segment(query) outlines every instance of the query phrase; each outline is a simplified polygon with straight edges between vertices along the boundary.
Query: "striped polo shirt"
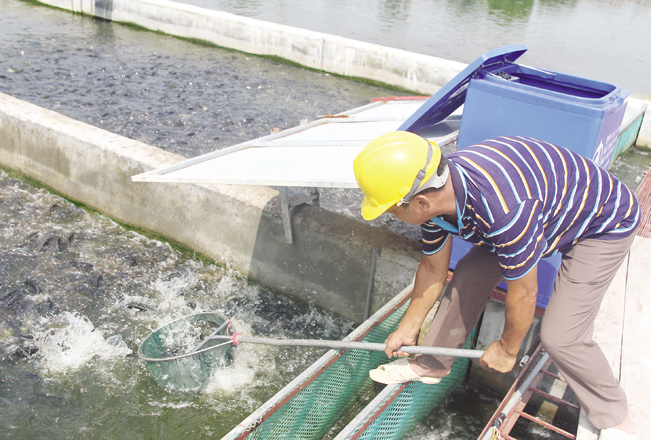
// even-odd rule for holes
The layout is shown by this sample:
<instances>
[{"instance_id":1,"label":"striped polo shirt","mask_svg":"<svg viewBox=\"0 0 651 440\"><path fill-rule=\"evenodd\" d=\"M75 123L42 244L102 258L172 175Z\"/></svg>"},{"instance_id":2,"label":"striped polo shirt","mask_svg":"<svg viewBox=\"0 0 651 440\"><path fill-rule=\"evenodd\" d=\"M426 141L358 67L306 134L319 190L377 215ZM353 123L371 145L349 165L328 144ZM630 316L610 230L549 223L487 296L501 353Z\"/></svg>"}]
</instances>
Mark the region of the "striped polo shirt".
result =
<instances>
[{"instance_id":1,"label":"striped polo shirt","mask_svg":"<svg viewBox=\"0 0 651 440\"><path fill-rule=\"evenodd\" d=\"M423 252L430 255L439 251L452 234L469 242L485 246L498 255L505 279L517 279L527 274L541 258L566 250L578 241L586 238L603 239L621 239L633 233L639 222L639 205L633 192L615 177L589 160L564 148L533 139L520 137L499 137L470 147L447 156L456 199L458 224L453 225L438 217L422 224Z\"/></svg>"}]
</instances>

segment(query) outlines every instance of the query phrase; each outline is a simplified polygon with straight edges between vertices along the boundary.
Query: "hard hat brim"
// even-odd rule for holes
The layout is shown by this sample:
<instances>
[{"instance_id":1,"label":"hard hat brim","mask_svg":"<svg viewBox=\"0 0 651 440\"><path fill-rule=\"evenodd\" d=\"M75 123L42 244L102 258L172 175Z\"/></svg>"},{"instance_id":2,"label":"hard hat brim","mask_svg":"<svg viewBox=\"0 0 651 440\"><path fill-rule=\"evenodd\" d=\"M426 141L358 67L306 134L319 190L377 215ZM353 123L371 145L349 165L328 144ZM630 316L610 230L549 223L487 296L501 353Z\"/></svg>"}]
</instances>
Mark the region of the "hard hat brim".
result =
<instances>
[{"instance_id":1,"label":"hard hat brim","mask_svg":"<svg viewBox=\"0 0 651 440\"><path fill-rule=\"evenodd\" d=\"M362 216L366 221L370 221L375 219L381 215L394 205L396 203L389 203L382 205L378 206L374 206L370 200L366 197L364 197L361 208L361 212Z\"/></svg>"}]
</instances>

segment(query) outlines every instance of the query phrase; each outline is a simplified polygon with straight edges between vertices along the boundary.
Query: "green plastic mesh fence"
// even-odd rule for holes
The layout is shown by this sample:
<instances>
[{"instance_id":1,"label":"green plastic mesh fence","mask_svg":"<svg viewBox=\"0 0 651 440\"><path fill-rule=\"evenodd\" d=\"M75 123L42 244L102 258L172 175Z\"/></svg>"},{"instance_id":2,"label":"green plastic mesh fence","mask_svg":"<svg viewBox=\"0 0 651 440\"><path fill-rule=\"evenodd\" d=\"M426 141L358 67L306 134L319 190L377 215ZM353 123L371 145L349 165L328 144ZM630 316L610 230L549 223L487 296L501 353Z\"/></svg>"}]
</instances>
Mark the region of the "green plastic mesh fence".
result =
<instances>
[{"instance_id":1,"label":"green plastic mesh fence","mask_svg":"<svg viewBox=\"0 0 651 440\"><path fill-rule=\"evenodd\" d=\"M390 440L403 438L425 416L437 405L443 401L448 395L464 381L470 360L462 358L457 358L452 367L451 374L444 378L439 384L429 385L418 382L410 382L388 407L384 410L356 439ZM469 342L465 348L470 347Z\"/></svg>"},{"instance_id":2,"label":"green plastic mesh fence","mask_svg":"<svg viewBox=\"0 0 651 440\"><path fill-rule=\"evenodd\" d=\"M356 398L362 393L371 389L374 385L368 374L369 370L387 362L386 355L382 352L375 352L356 350L348 350L308 386L297 394L247 436L246 440L261 439L322 439L332 427L347 411L354 403ZM365 342L383 343L389 334L396 329L408 306L408 301L388 317L361 340Z\"/></svg>"}]
</instances>

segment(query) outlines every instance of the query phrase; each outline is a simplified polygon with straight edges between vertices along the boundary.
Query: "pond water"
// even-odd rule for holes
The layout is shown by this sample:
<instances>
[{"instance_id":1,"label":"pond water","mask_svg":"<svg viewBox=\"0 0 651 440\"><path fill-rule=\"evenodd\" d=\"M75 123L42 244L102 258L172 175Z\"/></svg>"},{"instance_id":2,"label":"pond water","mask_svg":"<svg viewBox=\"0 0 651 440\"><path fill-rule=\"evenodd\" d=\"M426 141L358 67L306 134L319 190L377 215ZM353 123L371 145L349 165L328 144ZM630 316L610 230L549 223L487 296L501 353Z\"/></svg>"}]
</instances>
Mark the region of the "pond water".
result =
<instances>
[{"instance_id":1,"label":"pond water","mask_svg":"<svg viewBox=\"0 0 651 440\"><path fill-rule=\"evenodd\" d=\"M486 51L509 44L525 44L529 50L520 60L524 64L612 83L629 90L639 96L651 97L651 31L651 2L644 0L360 0L352 1L334 0L178 0L181 2L273 22L341 36L452 60L469 63Z\"/></svg>"},{"instance_id":2,"label":"pond water","mask_svg":"<svg viewBox=\"0 0 651 440\"><path fill-rule=\"evenodd\" d=\"M206 390L196 395L169 394L156 385L134 354L138 344L148 333L178 317L204 310L218 310L228 314L240 312L235 322L241 334L261 332L299 338L312 337L340 339L351 330L353 324L304 304L296 303L241 278L236 272L210 263L129 230L96 213L86 211L41 188L0 171L0 397L0 434L8 438L219 438L317 358L321 350L247 346L237 350L233 365L215 375ZM207 47L159 34L139 30L17 0L0 0L0 91L53 110L73 118L189 158L267 134L271 129L295 126L300 119L335 113L369 103L373 97L392 95L396 92L221 49ZM481 389L465 385L417 429L415 438L467 439L477 435L496 403L495 397ZM356 190L323 190L321 206L359 219L360 192ZM649 156L632 151L631 158L617 163L618 171L633 186L647 168ZM419 232L389 218L373 223L415 238Z\"/></svg>"},{"instance_id":3,"label":"pond water","mask_svg":"<svg viewBox=\"0 0 651 440\"><path fill-rule=\"evenodd\" d=\"M323 350L309 348L273 347L243 344L234 351L232 362L216 371L201 394L168 393L153 380L136 354L138 345L150 332L182 316L213 310L234 318L234 325L241 334L277 337L341 339L353 328L352 323L305 304L299 304L245 280L235 272L193 257L162 243L121 227L102 215L79 208L64 199L0 171L0 370L0 438L55 439L86 438L139 439L220 438L320 356Z\"/></svg>"}]
</instances>

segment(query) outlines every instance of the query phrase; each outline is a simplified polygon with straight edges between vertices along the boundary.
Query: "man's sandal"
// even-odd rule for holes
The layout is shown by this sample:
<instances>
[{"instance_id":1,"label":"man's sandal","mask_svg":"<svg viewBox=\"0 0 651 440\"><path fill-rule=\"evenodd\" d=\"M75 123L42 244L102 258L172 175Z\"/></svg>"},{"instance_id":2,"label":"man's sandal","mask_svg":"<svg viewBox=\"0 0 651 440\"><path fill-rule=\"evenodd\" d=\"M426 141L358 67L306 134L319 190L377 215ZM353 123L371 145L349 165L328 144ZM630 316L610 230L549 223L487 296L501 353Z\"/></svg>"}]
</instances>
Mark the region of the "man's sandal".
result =
<instances>
[{"instance_id":1,"label":"man's sandal","mask_svg":"<svg viewBox=\"0 0 651 440\"><path fill-rule=\"evenodd\" d=\"M410 368L408 360L403 358L393 362L379 366L378 368L369 371L369 375L374 381L385 384L396 384L414 381L419 381L426 384L436 384L440 382L442 378L428 377L422 377L418 375Z\"/></svg>"},{"instance_id":2,"label":"man's sandal","mask_svg":"<svg viewBox=\"0 0 651 440\"><path fill-rule=\"evenodd\" d=\"M599 435L599 440L637 440L637 435L631 435L621 430L612 428L611 428L601 430L600 437Z\"/></svg>"}]
</instances>

